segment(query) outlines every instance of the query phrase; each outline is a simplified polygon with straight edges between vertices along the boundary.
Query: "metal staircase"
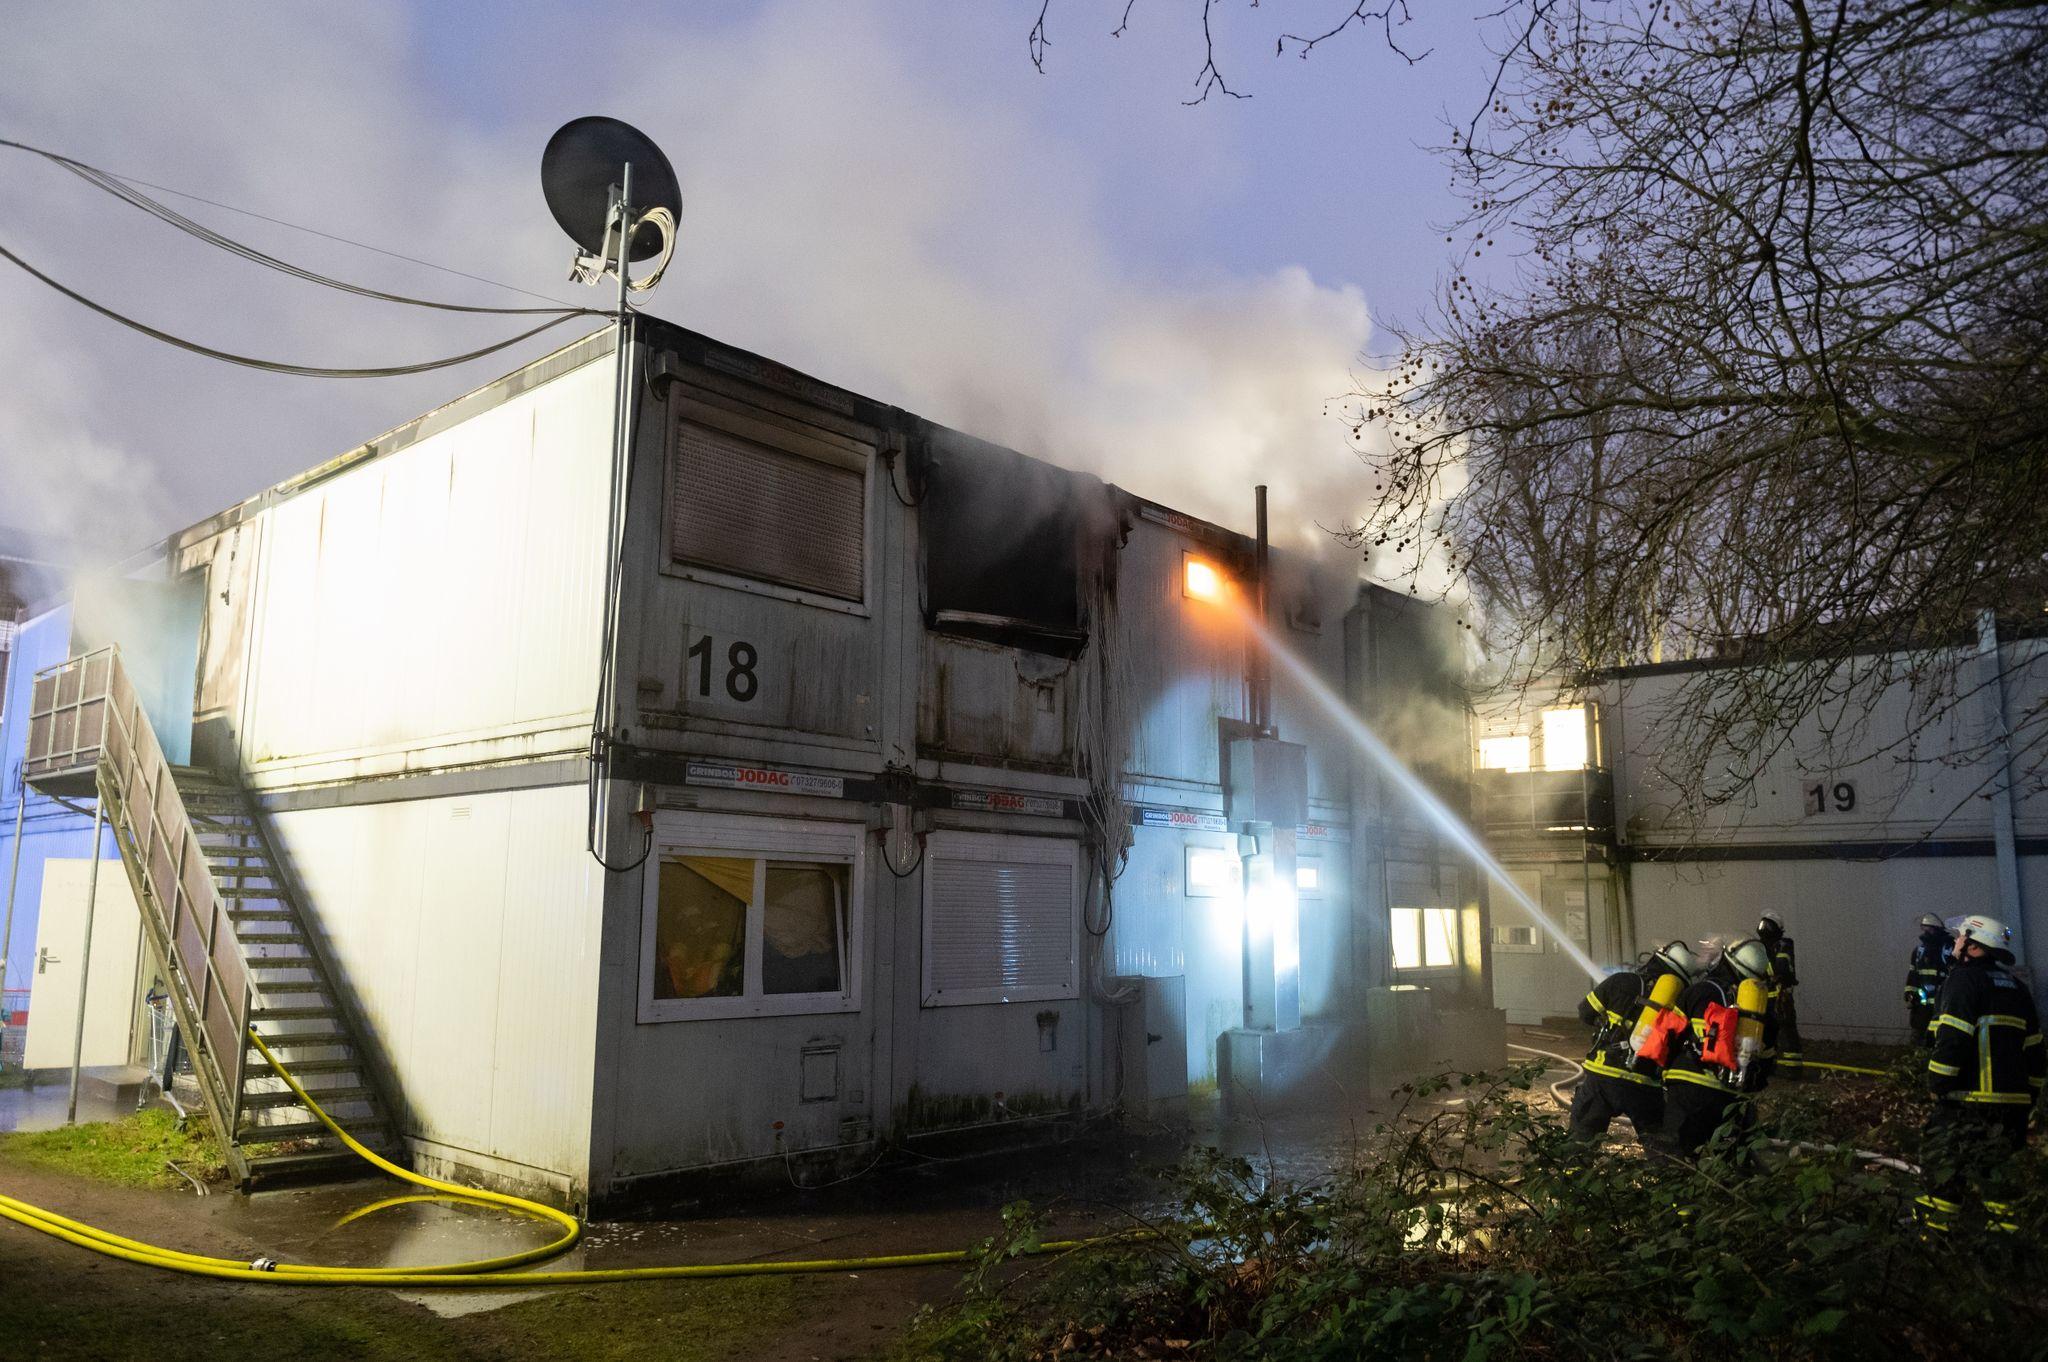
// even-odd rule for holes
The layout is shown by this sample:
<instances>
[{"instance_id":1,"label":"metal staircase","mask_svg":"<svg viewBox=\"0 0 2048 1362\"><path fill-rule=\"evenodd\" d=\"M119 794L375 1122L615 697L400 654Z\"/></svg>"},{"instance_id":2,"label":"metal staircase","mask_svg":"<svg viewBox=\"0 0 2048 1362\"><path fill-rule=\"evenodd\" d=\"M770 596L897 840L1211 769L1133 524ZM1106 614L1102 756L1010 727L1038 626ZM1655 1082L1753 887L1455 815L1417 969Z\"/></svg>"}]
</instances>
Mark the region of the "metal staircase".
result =
<instances>
[{"instance_id":1,"label":"metal staircase","mask_svg":"<svg viewBox=\"0 0 2048 1362\"><path fill-rule=\"evenodd\" d=\"M32 699L25 779L45 794L98 797L117 842L152 944L171 981L170 995L209 1110L239 1184L355 1176L362 1164L330 1134L249 1045L246 1032L252 1025L305 1088L353 1137L391 1157L397 1146L391 1115L351 1014L258 815L243 790L217 774L169 764L112 647L71 659L36 675Z\"/></svg>"}]
</instances>

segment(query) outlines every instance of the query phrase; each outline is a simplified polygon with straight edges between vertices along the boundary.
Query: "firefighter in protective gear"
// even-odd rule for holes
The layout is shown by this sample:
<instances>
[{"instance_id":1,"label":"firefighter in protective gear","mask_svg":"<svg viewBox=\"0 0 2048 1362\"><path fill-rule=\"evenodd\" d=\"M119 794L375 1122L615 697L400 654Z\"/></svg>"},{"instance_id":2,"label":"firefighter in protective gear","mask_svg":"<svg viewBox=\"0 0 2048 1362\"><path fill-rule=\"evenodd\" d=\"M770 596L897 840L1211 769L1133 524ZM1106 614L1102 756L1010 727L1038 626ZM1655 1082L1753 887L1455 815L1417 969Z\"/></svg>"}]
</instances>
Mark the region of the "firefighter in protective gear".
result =
<instances>
[{"instance_id":1,"label":"firefighter in protective gear","mask_svg":"<svg viewBox=\"0 0 2048 1362\"><path fill-rule=\"evenodd\" d=\"M2048 1077L2038 1013L2029 987L2011 972L2010 932L2001 921L1980 914L1959 919L1953 941L1953 960L1936 1000L1927 1084L1937 1101L1924 1129L1935 1142L1934 1159L1958 1158L1956 1174L1920 1201L1932 1224L1942 1229L1966 1199L1981 1202L1996 1227L2011 1228L2002 1203L1986 1195L2002 1182L2004 1159L1986 1152L2017 1153L2027 1141L2030 1115Z\"/></svg>"},{"instance_id":2,"label":"firefighter in protective gear","mask_svg":"<svg viewBox=\"0 0 2048 1362\"><path fill-rule=\"evenodd\" d=\"M1635 1052L1637 1037L1646 1022L1654 1023L1700 970L1699 960L1683 941L1673 941L1647 956L1634 967L1611 974L1585 995L1578 1007L1579 1019L1595 1030L1581 1080L1574 1090L1569 1123L1573 1135L1597 1143L1616 1116L1627 1117L1640 1141L1654 1139L1664 1120L1662 1083L1657 1065L1640 1059Z\"/></svg>"},{"instance_id":3,"label":"firefighter in protective gear","mask_svg":"<svg viewBox=\"0 0 2048 1362\"><path fill-rule=\"evenodd\" d=\"M1909 959L1909 967L1905 982L1904 998L1909 1014L1909 1030L1916 1044L1930 1049L1934 1040L1932 1026L1935 1015L1935 1002L1952 962L1951 936L1941 919L1930 913L1919 918L1920 935Z\"/></svg>"},{"instance_id":4,"label":"firefighter in protective gear","mask_svg":"<svg viewBox=\"0 0 2048 1362\"><path fill-rule=\"evenodd\" d=\"M1772 961L1764 944L1750 938L1726 948L1713 968L1683 991L1666 1026L1670 1031L1664 1061L1666 1103L1663 1135L1681 1154L1696 1154L1725 1122L1734 1122L1738 1136L1754 1125L1753 1095L1764 1087L1769 1073L1764 1044Z\"/></svg>"},{"instance_id":5,"label":"firefighter in protective gear","mask_svg":"<svg viewBox=\"0 0 2048 1362\"><path fill-rule=\"evenodd\" d=\"M1795 966L1795 943L1784 931L1783 918L1774 910L1765 910L1760 916L1755 936L1770 957L1770 976L1767 982L1769 1003L1764 1042L1767 1070L1774 1073L1782 1066L1787 1078L1803 1078L1803 1054L1797 1019L1795 988L1798 982Z\"/></svg>"}]
</instances>

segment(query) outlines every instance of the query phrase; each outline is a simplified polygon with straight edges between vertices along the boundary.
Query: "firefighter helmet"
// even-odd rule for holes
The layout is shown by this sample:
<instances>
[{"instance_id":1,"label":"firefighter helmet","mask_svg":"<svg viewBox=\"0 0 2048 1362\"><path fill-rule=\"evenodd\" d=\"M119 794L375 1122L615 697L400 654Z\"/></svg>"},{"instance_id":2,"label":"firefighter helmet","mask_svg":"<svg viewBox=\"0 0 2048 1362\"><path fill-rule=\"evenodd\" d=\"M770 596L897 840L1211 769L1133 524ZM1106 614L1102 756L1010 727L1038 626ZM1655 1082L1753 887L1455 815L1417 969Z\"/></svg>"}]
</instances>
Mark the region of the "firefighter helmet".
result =
<instances>
[{"instance_id":1,"label":"firefighter helmet","mask_svg":"<svg viewBox=\"0 0 2048 1362\"><path fill-rule=\"evenodd\" d=\"M1956 920L1955 930L1958 937L1978 944L2008 962L2013 958L2010 949L2011 931L2002 921L1984 915L1972 914Z\"/></svg>"},{"instance_id":2,"label":"firefighter helmet","mask_svg":"<svg viewBox=\"0 0 2048 1362\"><path fill-rule=\"evenodd\" d=\"M1760 915L1756 930L1756 936L1766 942L1772 942L1784 936L1784 926L1782 918L1777 911L1766 909Z\"/></svg>"},{"instance_id":3,"label":"firefighter helmet","mask_svg":"<svg viewBox=\"0 0 2048 1362\"><path fill-rule=\"evenodd\" d=\"M1722 956L1740 977L1755 980L1765 980L1770 971L1770 959L1768 951L1761 942L1754 939L1747 939L1728 947Z\"/></svg>"},{"instance_id":4,"label":"firefighter helmet","mask_svg":"<svg viewBox=\"0 0 2048 1362\"><path fill-rule=\"evenodd\" d=\"M1921 915L1918 921L1918 926L1924 929L1932 929L1941 930L1946 926L1939 917L1931 913Z\"/></svg>"},{"instance_id":5,"label":"firefighter helmet","mask_svg":"<svg viewBox=\"0 0 2048 1362\"><path fill-rule=\"evenodd\" d=\"M1653 959L1660 961L1681 978L1689 982L1702 972L1701 963L1690 947L1683 940L1674 940L1653 952Z\"/></svg>"}]
</instances>

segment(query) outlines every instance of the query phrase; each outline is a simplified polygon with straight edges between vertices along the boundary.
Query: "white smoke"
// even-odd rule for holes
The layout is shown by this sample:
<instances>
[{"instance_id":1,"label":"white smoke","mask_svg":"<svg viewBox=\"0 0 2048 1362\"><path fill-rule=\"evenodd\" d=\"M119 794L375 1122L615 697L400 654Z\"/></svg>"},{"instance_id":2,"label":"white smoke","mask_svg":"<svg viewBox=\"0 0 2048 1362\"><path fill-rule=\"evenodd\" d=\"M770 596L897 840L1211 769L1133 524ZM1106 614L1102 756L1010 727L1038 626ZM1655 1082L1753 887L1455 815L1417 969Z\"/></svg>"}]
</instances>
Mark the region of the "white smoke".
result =
<instances>
[{"instance_id":1,"label":"white smoke","mask_svg":"<svg viewBox=\"0 0 2048 1362\"><path fill-rule=\"evenodd\" d=\"M558 27L488 74L504 117L486 128L450 115L405 9L385 2L315 10L250 5L191 10L112 3L10 7L0 22L0 132L125 172L578 301L603 301L559 283L569 252L538 200L537 149L567 117L603 111L638 123L667 148L684 187L682 252L652 311L822 377L1240 529L1250 528L1252 484L1270 484L1277 543L1330 549L1318 527L1351 525L1369 501L1370 478L1349 445L1340 401L1372 336L1364 291L1285 264L1247 275L1162 280L1120 254L1094 159L994 96L983 97L919 63L890 26L900 17L878 1L824 7L784 2L718 25L638 11L624 70L604 73L612 36ZM140 545L485 381L582 328L452 372L387 383L288 379L231 369L124 333L0 265L0 523ZM88 293L222 347L325 364L377 364L467 348L516 327L362 304L212 258L54 170L11 152L0 163L0 201L33 206L0 224L0 239ZM196 217L318 269L436 295L514 304L519 298L173 200Z\"/></svg>"}]
</instances>

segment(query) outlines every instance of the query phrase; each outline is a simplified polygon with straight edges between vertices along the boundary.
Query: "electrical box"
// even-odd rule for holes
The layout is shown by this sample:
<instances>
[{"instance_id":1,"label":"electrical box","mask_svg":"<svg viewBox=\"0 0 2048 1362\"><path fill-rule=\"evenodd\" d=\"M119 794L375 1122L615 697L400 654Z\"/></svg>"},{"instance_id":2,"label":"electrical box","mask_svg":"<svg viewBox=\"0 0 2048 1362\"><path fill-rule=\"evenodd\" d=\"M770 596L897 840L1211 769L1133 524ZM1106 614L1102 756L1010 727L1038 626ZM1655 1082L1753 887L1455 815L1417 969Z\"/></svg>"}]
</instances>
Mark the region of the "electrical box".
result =
<instances>
[{"instance_id":1,"label":"electrical box","mask_svg":"<svg viewBox=\"0 0 2048 1362\"><path fill-rule=\"evenodd\" d=\"M1307 821L1306 752L1304 745L1265 738L1247 738L1229 744L1229 806L1231 823L1264 822L1291 829Z\"/></svg>"}]
</instances>

